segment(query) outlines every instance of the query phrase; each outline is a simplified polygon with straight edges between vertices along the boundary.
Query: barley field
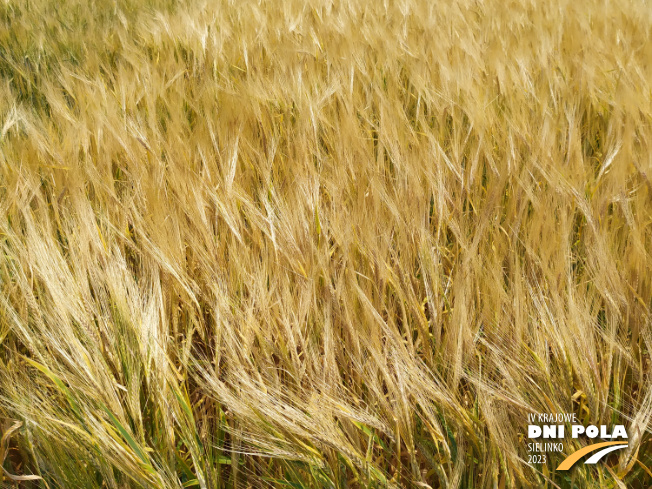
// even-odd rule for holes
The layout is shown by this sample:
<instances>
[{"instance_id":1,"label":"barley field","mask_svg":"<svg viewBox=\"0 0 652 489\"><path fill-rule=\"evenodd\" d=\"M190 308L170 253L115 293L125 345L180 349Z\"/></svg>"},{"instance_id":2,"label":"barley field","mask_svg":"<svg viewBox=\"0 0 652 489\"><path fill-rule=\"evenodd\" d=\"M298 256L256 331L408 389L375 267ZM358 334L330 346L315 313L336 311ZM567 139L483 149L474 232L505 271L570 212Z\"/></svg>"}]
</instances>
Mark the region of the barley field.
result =
<instances>
[{"instance_id":1,"label":"barley field","mask_svg":"<svg viewBox=\"0 0 652 489\"><path fill-rule=\"evenodd\" d=\"M2 0L0 7L0 480L1 488L213 488L648 488L652 483L652 4L643 0L470 0L431 2L424 0ZM529 413L574 413L583 425L625 425L629 445L598 464L555 470L564 457L592 440L567 438L564 453L549 453L545 463L528 462Z\"/></svg>"}]
</instances>

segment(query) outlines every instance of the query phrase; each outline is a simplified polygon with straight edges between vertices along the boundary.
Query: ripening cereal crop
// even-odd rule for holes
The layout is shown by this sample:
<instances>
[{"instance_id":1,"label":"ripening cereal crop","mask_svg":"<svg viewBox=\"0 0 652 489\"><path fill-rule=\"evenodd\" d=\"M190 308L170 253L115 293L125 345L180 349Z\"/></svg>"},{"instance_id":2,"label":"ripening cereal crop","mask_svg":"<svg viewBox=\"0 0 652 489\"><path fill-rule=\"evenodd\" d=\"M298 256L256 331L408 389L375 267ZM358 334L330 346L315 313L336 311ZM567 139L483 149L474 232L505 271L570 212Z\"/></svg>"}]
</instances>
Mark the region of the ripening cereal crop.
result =
<instances>
[{"instance_id":1,"label":"ripening cereal crop","mask_svg":"<svg viewBox=\"0 0 652 489\"><path fill-rule=\"evenodd\" d=\"M463 0L457 1L391 0L5 0L0 3L0 485L5 489L437 488L647 488L652 482L652 8L645 0ZM595 464L587 457L562 470L600 438L601 429L623 442Z\"/></svg>"}]
</instances>

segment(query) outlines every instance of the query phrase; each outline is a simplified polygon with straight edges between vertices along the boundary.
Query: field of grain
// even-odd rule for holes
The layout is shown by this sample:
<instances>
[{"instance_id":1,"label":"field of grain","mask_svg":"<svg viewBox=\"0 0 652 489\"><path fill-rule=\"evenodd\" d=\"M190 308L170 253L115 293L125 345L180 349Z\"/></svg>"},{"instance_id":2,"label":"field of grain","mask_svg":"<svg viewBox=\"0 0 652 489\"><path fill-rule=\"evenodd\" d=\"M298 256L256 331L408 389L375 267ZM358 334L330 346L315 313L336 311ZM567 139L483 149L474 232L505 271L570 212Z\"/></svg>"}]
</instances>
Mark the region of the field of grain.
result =
<instances>
[{"instance_id":1,"label":"field of grain","mask_svg":"<svg viewBox=\"0 0 652 489\"><path fill-rule=\"evenodd\" d=\"M652 481L652 6L644 0L488 0L484 1L368 0L2 0L0 7L0 450L1 488L203 488L647 488ZM583 424L626 425L630 444L601 463L556 472L559 461L588 440L569 440L564 453L550 453L545 464L527 463L527 414L574 412Z\"/></svg>"}]
</instances>

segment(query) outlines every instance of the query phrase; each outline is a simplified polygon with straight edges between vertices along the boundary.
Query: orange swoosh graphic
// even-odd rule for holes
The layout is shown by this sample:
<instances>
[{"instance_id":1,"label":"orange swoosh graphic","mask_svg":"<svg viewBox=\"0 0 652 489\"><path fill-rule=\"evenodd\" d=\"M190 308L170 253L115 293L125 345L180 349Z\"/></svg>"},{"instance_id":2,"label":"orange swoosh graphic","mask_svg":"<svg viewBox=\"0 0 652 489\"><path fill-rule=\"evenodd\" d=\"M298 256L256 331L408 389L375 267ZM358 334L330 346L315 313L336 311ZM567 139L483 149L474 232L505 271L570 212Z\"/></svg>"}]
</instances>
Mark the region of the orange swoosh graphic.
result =
<instances>
[{"instance_id":1,"label":"orange swoosh graphic","mask_svg":"<svg viewBox=\"0 0 652 489\"><path fill-rule=\"evenodd\" d=\"M575 452L567 457L557 468L558 471L564 471L569 469L581 458L585 455L589 453L600 449L606 447L614 445L620 445L627 444L622 441L615 441L613 442L604 442L590 445L583 448Z\"/></svg>"}]
</instances>

